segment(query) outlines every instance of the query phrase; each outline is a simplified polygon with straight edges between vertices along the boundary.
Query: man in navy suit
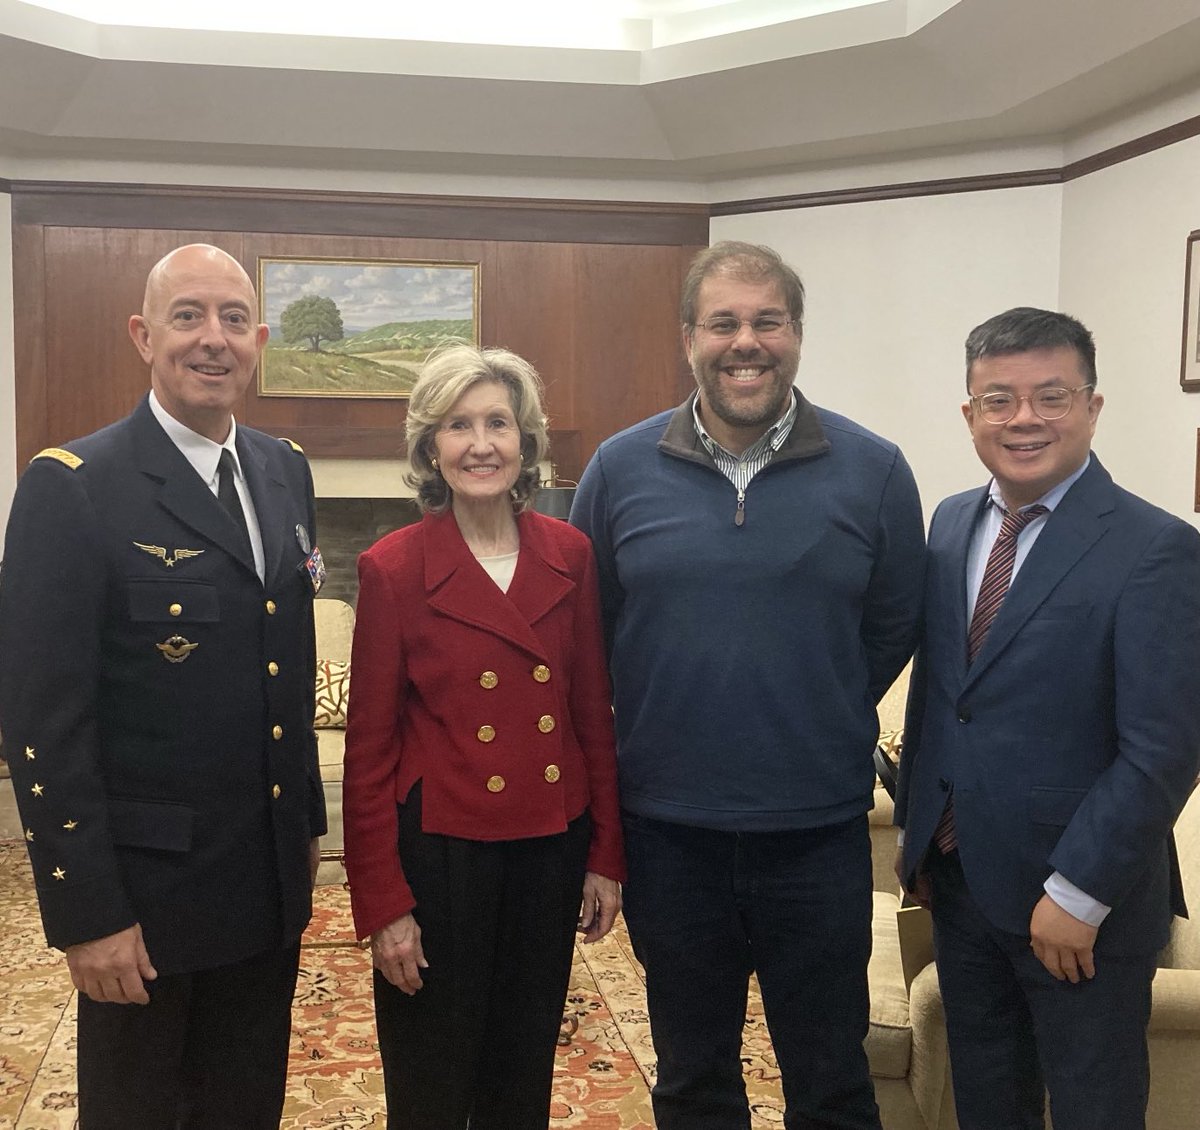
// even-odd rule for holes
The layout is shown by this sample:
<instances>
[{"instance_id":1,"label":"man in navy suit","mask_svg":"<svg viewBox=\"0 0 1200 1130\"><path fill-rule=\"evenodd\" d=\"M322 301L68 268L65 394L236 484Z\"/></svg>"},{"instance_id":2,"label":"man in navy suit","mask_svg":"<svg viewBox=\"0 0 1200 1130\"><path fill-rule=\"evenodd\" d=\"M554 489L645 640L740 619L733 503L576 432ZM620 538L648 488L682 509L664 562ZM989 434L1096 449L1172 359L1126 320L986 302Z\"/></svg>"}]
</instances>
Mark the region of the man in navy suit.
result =
<instances>
[{"instance_id":1,"label":"man in navy suit","mask_svg":"<svg viewBox=\"0 0 1200 1130\"><path fill-rule=\"evenodd\" d=\"M291 1002L325 815L313 731L314 668L312 599L321 572L313 525L313 491L307 463L296 446L235 424L232 413L243 397L268 331L256 322L254 289L240 264L214 246L192 245L168 254L149 274L143 310L128 323L133 342L150 368L151 391L130 416L90 436L38 453L20 481L11 511L0 591L0 712L48 943L63 950L79 995L78 1059L81 1130L255 1130L278 1127L285 1082Z\"/></svg>"},{"instance_id":2,"label":"man in navy suit","mask_svg":"<svg viewBox=\"0 0 1200 1130\"><path fill-rule=\"evenodd\" d=\"M1116 486L1089 448L1104 399L1096 391L1095 347L1089 331L1073 317L1020 307L983 322L966 340L968 401L961 406L978 455L993 477L987 486L949 498L935 511L930 532L924 632L913 677L895 813L904 835L896 867L903 884L932 909L938 972L945 1006L958 1118L964 1130L1041 1130L1047 1088L1055 1130L1134 1130L1143 1126L1150 1080L1146 1036L1156 952L1166 941L1173 914L1186 914L1171 830L1200 767L1200 536L1193 527Z\"/></svg>"}]
</instances>

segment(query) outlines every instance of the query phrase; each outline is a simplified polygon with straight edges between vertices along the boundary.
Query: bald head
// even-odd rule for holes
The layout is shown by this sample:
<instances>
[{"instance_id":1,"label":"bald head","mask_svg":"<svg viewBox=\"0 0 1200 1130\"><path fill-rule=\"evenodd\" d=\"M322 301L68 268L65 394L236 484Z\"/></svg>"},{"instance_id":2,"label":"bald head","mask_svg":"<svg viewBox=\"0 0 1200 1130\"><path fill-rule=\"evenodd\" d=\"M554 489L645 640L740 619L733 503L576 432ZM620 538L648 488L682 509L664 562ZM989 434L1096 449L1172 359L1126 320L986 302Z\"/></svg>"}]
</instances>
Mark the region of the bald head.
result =
<instances>
[{"instance_id":1,"label":"bald head","mask_svg":"<svg viewBox=\"0 0 1200 1130\"><path fill-rule=\"evenodd\" d=\"M193 244L175 249L156 263L148 275L141 314L130 317L129 332L141 356L151 367L151 385L161 406L184 425L220 444L228 437L234 409L242 400L269 332L267 326L256 324L257 303L252 283L242 266L230 254L208 244Z\"/></svg>"}]
</instances>

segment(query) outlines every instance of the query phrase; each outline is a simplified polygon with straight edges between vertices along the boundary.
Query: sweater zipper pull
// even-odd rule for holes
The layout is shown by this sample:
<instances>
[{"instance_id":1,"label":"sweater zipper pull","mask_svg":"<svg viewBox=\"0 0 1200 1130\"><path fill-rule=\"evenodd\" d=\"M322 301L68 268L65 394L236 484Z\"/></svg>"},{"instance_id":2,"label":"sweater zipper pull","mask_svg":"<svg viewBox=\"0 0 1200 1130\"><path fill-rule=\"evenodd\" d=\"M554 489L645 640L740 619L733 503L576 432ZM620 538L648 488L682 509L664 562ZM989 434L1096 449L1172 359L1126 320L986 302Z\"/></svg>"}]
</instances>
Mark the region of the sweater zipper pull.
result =
<instances>
[{"instance_id":1,"label":"sweater zipper pull","mask_svg":"<svg viewBox=\"0 0 1200 1130\"><path fill-rule=\"evenodd\" d=\"M745 493L744 489L739 488L737 496L737 505L734 522L736 527L740 527L744 525L745 517Z\"/></svg>"}]
</instances>

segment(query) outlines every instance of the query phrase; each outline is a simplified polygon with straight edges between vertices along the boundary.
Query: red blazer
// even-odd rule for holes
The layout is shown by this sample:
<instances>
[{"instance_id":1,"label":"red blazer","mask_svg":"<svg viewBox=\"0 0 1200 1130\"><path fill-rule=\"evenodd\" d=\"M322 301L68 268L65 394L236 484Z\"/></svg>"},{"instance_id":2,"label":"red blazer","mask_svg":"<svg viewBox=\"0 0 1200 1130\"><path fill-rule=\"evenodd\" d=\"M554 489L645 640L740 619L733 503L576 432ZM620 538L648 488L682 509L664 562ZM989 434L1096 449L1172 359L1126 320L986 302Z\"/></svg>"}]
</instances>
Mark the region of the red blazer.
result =
<instances>
[{"instance_id":1,"label":"red blazer","mask_svg":"<svg viewBox=\"0 0 1200 1130\"><path fill-rule=\"evenodd\" d=\"M359 558L360 589L354 638L343 791L346 863L357 935L363 938L414 909L415 902L397 852L397 805L421 779L423 831L483 841L513 840L559 833L588 809L594 826L588 869L613 879L624 880L610 688L607 675L594 558L587 536L563 522L528 511L518 517L520 552L510 591L502 593L471 553L449 511L386 536Z\"/></svg>"}]
</instances>

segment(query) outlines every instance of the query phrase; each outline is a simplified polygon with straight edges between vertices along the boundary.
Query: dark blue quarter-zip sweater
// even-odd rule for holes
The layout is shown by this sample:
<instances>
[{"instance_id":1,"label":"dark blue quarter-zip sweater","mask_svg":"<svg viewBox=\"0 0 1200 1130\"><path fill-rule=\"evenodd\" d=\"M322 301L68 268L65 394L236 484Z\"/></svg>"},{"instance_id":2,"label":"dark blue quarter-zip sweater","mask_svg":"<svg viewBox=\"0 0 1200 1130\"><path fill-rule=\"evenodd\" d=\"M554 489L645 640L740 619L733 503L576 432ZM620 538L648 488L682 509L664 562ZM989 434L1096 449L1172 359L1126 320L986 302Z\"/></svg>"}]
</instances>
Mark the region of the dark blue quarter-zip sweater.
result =
<instances>
[{"instance_id":1,"label":"dark blue quarter-zip sweater","mask_svg":"<svg viewBox=\"0 0 1200 1130\"><path fill-rule=\"evenodd\" d=\"M746 487L739 526L737 489L716 467L695 432L691 401L627 429L601 444L583 476L570 520L590 535L596 550L614 688L622 807L634 813L671 822L734 831L795 830L840 822L870 809L874 776L871 753L878 730L875 704L909 659L915 644L924 566L924 537L919 498L911 471L898 447L841 416L812 406L798 392L796 424L772 460Z\"/></svg>"}]
</instances>

